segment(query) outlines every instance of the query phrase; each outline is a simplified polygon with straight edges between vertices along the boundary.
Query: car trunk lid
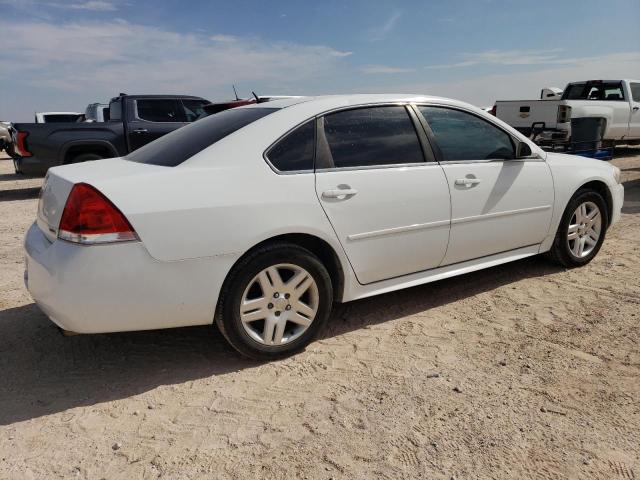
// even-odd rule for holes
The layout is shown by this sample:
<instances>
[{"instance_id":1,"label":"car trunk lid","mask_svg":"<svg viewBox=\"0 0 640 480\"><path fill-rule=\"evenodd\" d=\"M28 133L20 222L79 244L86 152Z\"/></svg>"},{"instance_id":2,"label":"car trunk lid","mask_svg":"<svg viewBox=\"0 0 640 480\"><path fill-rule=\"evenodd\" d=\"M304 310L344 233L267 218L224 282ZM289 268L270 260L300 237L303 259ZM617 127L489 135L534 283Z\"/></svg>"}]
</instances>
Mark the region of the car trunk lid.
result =
<instances>
[{"instance_id":1,"label":"car trunk lid","mask_svg":"<svg viewBox=\"0 0 640 480\"><path fill-rule=\"evenodd\" d=\"M74 185L78 183L85 183L93 186L100 190L105 181L116 182L133 176L150 174L156 171L166 171L168 167L161 167L131 162L121 159L108 159L63 166L50 169L45 178L40 194L37 215L37 223L39 227L51 242L55 241L58 236L58 230L64 209L69 195Z\"/></svg>"}]
</instances>

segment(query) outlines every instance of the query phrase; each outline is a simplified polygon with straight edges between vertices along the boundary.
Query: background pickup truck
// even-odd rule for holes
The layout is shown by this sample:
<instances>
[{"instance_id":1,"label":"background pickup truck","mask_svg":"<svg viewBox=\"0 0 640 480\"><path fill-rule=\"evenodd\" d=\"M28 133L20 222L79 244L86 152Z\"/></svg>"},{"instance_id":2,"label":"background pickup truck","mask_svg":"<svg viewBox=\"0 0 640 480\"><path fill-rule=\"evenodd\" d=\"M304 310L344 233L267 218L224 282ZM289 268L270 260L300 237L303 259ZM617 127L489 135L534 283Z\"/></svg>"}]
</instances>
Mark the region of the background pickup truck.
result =
<instances>
[{"instance_id":1,"label":"background pickup truck","mask_svg":"<svg viewBox=\"0 0 640 480\"><path fill-rule=\"evenodd\" d=\"M575 143L605 140L620 144L640 144L640 81L632 80L591 80L569 83L565 88L559 100L550 99L530 100L496 101L493 112L497 117L526 135L534 135L537 143Z\"/></svg>"},{"instance_id":2,"label":"background pickup truck","mask_svg":"<svg viewBox=\"0 0 640 480\"><path fill-rule=\"evenodd\" d=\"M109 102L109 121L102 123L65 123L41 124L19 123L14 124L15 152L13 156L16 173L23 173L33 175L44 175L50 166L123 156L148 143L205 115L203 107L211 102L201 98L189 96L151 95L128 95L122 94Z\"/></svg>"}]
</instances>

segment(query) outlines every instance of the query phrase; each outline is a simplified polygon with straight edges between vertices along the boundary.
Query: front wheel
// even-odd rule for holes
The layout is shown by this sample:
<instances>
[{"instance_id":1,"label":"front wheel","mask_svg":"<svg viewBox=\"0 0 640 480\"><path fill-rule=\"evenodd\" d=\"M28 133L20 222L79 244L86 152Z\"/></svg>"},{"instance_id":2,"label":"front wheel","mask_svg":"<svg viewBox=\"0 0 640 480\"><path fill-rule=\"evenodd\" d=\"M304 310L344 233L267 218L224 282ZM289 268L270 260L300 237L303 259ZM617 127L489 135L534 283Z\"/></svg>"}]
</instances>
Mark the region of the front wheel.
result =
<instances>
[{"instance_id":1,"label":"front wheel","mask_svg":"<svg viewBox=\"0 0 640 480\"><path fill-rule=\"evenodd\" d=\"M304 349L321 331L326 324L331 310L333 295L331 279L325 267L313 253L297 245L280 243L262 247L251 253L234 268L222 289L214 321L229 343L242 354L251 358L261 360L285 357Z\"/></svg>"},{"instance_id":2,"label":"front wheel","mask_svg":"<svg viewBox=\"0 0 640 480\"><path fill-rule=\"evenodd\" d=\"M581 190L571 199L562 217L550 254L553 259L566 267L576 267L588 264L597 254L603 243L608 225L608 215L605 201L598 192L591 190Z\"/></svg>"}]
</instances>

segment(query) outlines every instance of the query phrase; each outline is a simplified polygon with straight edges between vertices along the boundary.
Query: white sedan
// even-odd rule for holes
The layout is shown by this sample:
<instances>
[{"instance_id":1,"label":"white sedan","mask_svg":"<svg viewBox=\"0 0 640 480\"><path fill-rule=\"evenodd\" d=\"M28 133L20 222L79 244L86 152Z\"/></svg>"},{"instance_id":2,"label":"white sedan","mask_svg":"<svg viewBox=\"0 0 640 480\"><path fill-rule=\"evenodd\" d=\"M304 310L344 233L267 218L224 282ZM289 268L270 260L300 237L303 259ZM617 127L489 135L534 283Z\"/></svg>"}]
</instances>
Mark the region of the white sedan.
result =
<instances>
[{"instance_id":1,"label":"white sedan","mask_svg":"<svg viewBox=\"0 0 640 480\"><path fill-rule=\"evenodd\" d=\"M578 267L592 260L601 247L608 227L619 219L623 197L619 170L603 161L544 152L517 131L482 110L454 100L416 95L352 95L286 99L225 111L186 126L122 158L50 168L42 190L37 219L26 235L26 285L38 305L61 329L82 334L216 324L234 348L252 358L274 358L297 352L311 342L327 323L333 302L345 302L430 282L546 252L566 267Z\"/></svg>"}]
</instances>

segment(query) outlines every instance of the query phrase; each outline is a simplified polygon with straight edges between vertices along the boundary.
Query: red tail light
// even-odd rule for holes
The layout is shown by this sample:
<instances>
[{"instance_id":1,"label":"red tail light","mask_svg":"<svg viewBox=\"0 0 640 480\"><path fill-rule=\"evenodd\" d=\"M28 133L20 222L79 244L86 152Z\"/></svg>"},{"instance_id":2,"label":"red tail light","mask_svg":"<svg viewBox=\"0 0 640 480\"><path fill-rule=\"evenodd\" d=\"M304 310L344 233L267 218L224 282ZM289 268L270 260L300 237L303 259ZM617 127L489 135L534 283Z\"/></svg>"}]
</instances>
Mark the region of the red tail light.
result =
<instances>
[{"instance_id":1,"label":"red tail light","mask_svg":"<svg viewBox=\"0 0 640 480\"><path fill-rule=\"evenodd\" d=\"M494 116L497 116L497 106L495 103L489 112L489 113Z\"/></svg>"},{"instance_id":2,"label":"red tail light","mask_svg":"<svg viewBox=\"0 0 640 480\"><path fill-rule=\"evenodd\" d=\"M17 132L16 145L19 154L23 157L30 157L33 155L27 148L26 143L26 139L29 134L26 132Z\"/></svg>"},{"instance_id":3,"label":"red tail light","mask_svg":"<svg viewBox=\"0 0 640 480\"><path fill-rule=\"evenodd\" d=\"M101 193L89 184L79 183L74 186L68 197L59 226L58 237L64 240L77 243L88 244L116 242L138 240L136 233L122 212Z\"/></svg>"}]
</instances>

